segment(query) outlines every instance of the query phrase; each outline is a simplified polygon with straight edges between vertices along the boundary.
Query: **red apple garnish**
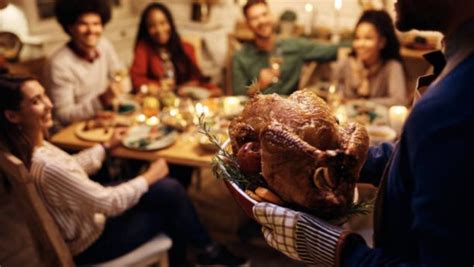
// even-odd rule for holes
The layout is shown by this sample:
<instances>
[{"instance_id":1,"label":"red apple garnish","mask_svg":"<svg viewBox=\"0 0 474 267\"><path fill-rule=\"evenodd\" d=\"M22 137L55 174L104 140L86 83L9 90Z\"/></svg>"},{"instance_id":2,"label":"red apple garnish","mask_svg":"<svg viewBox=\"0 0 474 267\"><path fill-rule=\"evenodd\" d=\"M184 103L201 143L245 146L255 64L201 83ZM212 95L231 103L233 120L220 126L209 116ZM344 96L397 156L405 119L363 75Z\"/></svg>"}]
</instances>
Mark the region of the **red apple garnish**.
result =
<instances>
[{"instance_id":1,"label":"red apple garnish","mask_svg":"<svg viewBox=\"0 0 474 267\"><path fill-rule=\"evenodd\" d=\"M261 172L261 163L260 144L256 142L248 142L242 146L239 150L237 154L238 161L240 168L244 174L252 175L257 174Z\"/></svg>"}]
</instances>

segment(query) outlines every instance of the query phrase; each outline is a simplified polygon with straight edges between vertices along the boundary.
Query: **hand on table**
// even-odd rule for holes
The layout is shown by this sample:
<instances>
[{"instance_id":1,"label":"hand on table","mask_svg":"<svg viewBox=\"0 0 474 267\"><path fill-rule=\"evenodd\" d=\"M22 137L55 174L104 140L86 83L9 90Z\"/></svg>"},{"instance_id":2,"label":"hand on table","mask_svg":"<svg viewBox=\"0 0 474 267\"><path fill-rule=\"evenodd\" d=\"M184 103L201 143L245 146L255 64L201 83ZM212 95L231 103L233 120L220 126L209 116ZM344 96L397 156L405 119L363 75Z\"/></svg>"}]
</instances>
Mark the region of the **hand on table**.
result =
<instances>
[{"instance_id":1,"label":"hand on table","mask_svg":"<svg viewBox=\"0 0 474 267\"><path fill-rule=\"evenodd\" d=\"M126 135L128 128L126 127L116 127L114 131L112 136L110 140L106 142L102 143L103 147L107 150L110 150L115 148L120 145L123 139Z\"/></svg>"},{"instance_id":2,"label":"hand on table","mask_svg":"<svg viewBox=\"0 0 474 267\"><path fill-rule=\"evenodd\" d=\"M166 177L169 173L168 165L166 161L161 158L151 163L147 171L141 175L145 178L149 185L153 184L162 179Z\"/></svg>"},{"instance_id":3,"label":"hand on table","mask_svg":"<svg viewBox=\"0 0 474 267\"><path fill-rule=\"evenodd\" d=\"M99 97L100 100L102 104L105 108L108 108L113 107L114 104L120 96L124 93L124 89L121 83L119 82L114 82L114 81L109 83L109 85L105 91Z\"/></svg>"}]
</instances>

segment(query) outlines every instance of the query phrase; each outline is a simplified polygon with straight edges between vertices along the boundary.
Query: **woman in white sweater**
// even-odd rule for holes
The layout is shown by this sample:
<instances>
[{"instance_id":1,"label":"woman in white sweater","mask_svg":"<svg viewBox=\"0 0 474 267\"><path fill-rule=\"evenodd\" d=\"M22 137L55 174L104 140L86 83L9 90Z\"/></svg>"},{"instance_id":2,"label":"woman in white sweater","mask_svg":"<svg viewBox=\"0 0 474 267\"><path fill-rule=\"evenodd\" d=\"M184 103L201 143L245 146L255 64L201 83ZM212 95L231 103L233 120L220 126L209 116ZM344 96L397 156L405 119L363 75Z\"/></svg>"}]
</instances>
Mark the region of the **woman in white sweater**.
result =
<instances>
[{"instance_id":1,"label":"woman in white sweater","mask_svg":"<svg viewBox=\"0 0 474 267\"><path fill-rule=\"evenodd\" d=\"M106 151L118 145L125 132L124 128L117 130L109 142L96 145L73 156L68 154L45 140L45 133L53 124L51 113L52 104L40 83L31 77L8 76L0 76L0 139L11 153L22 159L34 178L36 187L59 228L77 263L82 264L106 261L132 250L162 232L170 236L174 242L169 256L174 267L185 263L186 245L188 241L203 252L198 260L204 264L239 264L246 261L228 253L224 248L213 243L207 232L199 221L193 207L182 186L174 179L168 178L168 167L166 161L159 159L151 164L147 172L116 186L105 187L89 179L88 175L93 173L99 169L106 155Z\"/></svg>"}]
</instances>

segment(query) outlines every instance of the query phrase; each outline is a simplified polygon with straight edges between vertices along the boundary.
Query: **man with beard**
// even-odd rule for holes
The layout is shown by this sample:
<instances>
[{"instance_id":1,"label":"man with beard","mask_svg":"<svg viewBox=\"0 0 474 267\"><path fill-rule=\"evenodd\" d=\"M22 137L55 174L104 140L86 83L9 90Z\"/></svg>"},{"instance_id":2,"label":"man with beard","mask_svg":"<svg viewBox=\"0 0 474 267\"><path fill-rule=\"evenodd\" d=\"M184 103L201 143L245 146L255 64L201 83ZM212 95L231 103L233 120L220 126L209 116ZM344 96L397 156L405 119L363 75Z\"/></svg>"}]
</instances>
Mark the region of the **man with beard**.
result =
<instances>
[{"instance_id":1,"label":"man with beard","mask_svg":"<svg viewBox=\"0 0 474 267\"><path fill-rule=\"evenodd\" d=\"M57 19L70 38L69 42L58 50L49 58L45 71L45 86L54 104L54 114L61 124L66 125L72 122L91 118L99 111L107 108L111 108L114 100L118 94L129 89L126 80L119 81L112 79L115 72L124 68L110 42L102 36L103 29L111 17L111 9L109 1L95 0L61 0L56 2L55 10Z\"/></svg>"},{"instance_id":2,"label":"man with beard","mask_svg":"<svg viewBox=\"0 0 474 267\"><path fill-rule=\"evenodd\" d=\"M322 45L306 39L300 38L294 38L278 40L274 31L274 22L269 9L268 5L265 0L249 0L243 8L243 12L249 29L253 32L255 40L251 43L246 44L234 55L232 65L232 89L235 95L245 95L247 91L247 87L256 81L260 89L265 93L276 93L284 95L288 95L297 89L301 69L305 61L329 62L336 59L337 55L337 46L331 45ZM272 57L276 59L275 63L270 61Z\"/></svg>"},{"instance_id":3,"label":"man with beard","mask_svg":"<svg viewBox=\"0 0 474 267\"><path fill-rule=\"evenodd\" d=\"M445 36L444 55L431 53L428 58L438 63L433 76L420 79L419 86L431 81L427 91L415 104L404 126L400 140L395 146L385 144L370 149L368 159L361 174L361 180L380 186L376 201L374 217L374 242L372 249L357 234L327 223L310 215L267 203L260 203L254 206L254 214L263 227L264 236L269 244L291 257L314 265L380 266L384 265L395 266L474 266L472 243L474 232L472 214L472 189L474 185L471 154L474 149L474 109L471 101L474 97L474 0L397 0L397 28L403 31L412 29L441 31Z\"/></svg>"}]
</instances>

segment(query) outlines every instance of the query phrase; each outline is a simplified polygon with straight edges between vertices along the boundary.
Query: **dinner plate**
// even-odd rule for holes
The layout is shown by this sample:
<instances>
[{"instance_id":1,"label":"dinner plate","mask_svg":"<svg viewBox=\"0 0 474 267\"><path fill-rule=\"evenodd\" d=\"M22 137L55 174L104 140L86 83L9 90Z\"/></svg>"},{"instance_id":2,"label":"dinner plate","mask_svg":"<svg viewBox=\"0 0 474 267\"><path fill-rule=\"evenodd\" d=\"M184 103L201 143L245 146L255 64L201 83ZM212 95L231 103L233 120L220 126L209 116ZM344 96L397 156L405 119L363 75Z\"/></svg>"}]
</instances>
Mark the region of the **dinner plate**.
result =
<instances>
[{"instance_id":1,"label":"dinner plate","mask_svg":"<svg viewBox=\"0 0 474 267\"><path fill-rule=\"evenodd\" d=\"M206 88L195 86L186 86L181 89L183 93L184 93L190 97L197 100L206 99L210 97L211 93Z\"/></svg>"},{"instance_id":2,"label":"dinner plate","mask_svg":"<svg viewBox=\"0 0 474 267\"><path fill-rule=\"evenodd\" d=\"M389 142L394 141L397 135L396 131L390 127L388 126L368 125L366 129L368 133L371 145L377 145L383 142Z\"/></svg>"},{"instance_id":3,"label":"dinner plate","mask_svg":"<svg viewBox=\"0 0 474 267\"><path fill-rule=\"evenodd\" d=\"M92 129L86 129L86 125L87 121L82 122L78 123L75 129L75 135L81 139L85 140L86 141L101 142L105 142L109 140L112 136L114 131L114 127L100 127Z\"/></svg>"},{"instance_id":4,"label":"dinner plate","mask_svg":"<svg viewBox=\"0 0 474 267\"><path fill-rule=\"evenodd\" d=\"M145 125L138 125L130 128L126 137L122 141L123 145L128 148L140 150L156 150L164 148L169 146L173 144L177 139L178 135L177 131L170 127L164 125L160 125L156 127L152 127Z\"/></svg>"},{"instance_id":5,"label":"dinner plate","mask_svg":"<svg viewBox=\"0 0 474 267\"><path fill-rule=\"evenodd\" d=\"M373 124L379 125L382 124L388 124L388 108L385 106L371 101L365 100L351 100L353 101L348 101L345 105L348 118L359 122L366 125Z\"/></svg>"}]
</instances>

